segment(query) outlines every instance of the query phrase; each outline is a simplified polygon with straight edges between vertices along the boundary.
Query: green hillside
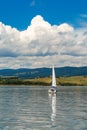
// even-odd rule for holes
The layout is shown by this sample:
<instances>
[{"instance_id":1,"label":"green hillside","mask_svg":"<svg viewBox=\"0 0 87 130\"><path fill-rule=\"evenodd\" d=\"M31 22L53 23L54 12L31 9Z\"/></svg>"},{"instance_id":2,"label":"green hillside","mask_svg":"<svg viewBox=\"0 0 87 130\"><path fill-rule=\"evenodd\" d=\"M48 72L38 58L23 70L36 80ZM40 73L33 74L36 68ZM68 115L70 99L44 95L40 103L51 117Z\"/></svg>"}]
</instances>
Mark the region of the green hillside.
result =
<instances>
[{"instance_id":1,"label":"green hillside","mask_svg":"<svg viewBox=\"0 0 87 130\"><path fill-rule=\"evenodd\" d=\"M28 79L21 79L14 77L10 77L8 78L4 78L2 79L1 77L0 81L0 85L42 85L47 86L51 85L51 77L40 78ZM87 86L87 76L74 76L70 77L60 77L56 78L57 84L57 86L61 86L59 85L64 86Z\"/></svg>"}]
</instances>

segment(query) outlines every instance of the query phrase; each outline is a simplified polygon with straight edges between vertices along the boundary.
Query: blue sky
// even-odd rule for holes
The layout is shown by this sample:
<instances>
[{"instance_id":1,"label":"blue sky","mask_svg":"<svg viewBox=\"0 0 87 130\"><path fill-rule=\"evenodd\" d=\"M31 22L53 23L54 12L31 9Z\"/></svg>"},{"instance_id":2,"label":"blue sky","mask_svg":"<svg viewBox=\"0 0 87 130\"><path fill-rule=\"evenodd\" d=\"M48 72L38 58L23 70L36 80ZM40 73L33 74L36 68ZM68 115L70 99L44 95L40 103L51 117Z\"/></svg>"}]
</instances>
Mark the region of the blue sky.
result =
<instances>
[{"instance_id":1,"label":"blue sky","mask_svg":"<svg viewBox=\"0 0 87 130\"><path fill-rule=\"evenodd\" d=\"M49 67L53 64L58 67L67 66L87 66L87 0L0 0L0 69L7 68L28 68L45 67Z\"/></svg>"},{"instance_id":2,"label":"blue sky","mask_svg":"<svg viewBox=\"0 0 87 130\"><path fill-rule=\"evenodd\" d=\"M81 23L79 22L85 21L83 20L87 21L87 17L82 17L82 15L86 15L87 13L87 0L0 0L0 21L1 21L5 24L12 25L10 26L15 27L21 30L26 29L29 24L32 18L37 15L41 15L46 20L53 25L54 24L59 24L65 22L69 23L77 27L81 26Z\"/></svg>"}]
</instances>

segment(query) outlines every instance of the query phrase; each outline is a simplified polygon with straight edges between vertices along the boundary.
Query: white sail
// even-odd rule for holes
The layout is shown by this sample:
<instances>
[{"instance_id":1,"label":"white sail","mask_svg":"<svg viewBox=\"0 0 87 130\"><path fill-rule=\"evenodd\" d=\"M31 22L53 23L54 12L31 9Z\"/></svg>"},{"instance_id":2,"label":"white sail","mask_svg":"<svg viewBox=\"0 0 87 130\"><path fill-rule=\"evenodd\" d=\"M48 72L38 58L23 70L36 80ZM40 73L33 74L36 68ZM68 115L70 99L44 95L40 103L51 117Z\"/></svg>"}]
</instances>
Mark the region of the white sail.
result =
<instances>
[{"instance_id":1,"label":"white sail","mask_svg":"<svg viewBox=\"0 0 87 130\"><path fill-rule=\"evenodd\" d=\"M56 80L54 67L53 65L52 70L52 85L50 89L47 91L51 94L55 94L56 92Z\"/></svg>"},{"instance_id":2,"label":"white sail","mask_svg":"<svg viewBox=\"0 0 87 130\"><path fill-rule=\"evenodd\" d=\"M54 67L53 65L52 70L52 87L56 87L56 80Z\"/></svg>"}]
</instances>

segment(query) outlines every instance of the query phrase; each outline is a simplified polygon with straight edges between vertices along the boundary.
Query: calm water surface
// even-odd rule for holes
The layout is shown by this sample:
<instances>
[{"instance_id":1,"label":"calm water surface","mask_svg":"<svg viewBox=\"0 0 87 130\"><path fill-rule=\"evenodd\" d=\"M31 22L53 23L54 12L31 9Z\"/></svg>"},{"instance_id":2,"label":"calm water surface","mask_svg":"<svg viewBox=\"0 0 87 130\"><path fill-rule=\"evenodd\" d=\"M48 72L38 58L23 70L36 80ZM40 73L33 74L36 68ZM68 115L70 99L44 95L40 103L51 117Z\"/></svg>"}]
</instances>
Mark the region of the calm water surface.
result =
<instances>
[{"instance_id":1,"label":"calm water surface","mask_svg":"<svg viewBox=\"0 0 87 130\"><path fill-rule=\"evenodd\" d=\"M87 87L82 87L76 86L78 87L72 86L74 87L58 87L58 91L57 94L52 96L48 94L48 88L50 87L43 87L36 86L38 87L32 86L0 86L0 130L52 130L87 130Z\"/></svg>"}]
</instances>

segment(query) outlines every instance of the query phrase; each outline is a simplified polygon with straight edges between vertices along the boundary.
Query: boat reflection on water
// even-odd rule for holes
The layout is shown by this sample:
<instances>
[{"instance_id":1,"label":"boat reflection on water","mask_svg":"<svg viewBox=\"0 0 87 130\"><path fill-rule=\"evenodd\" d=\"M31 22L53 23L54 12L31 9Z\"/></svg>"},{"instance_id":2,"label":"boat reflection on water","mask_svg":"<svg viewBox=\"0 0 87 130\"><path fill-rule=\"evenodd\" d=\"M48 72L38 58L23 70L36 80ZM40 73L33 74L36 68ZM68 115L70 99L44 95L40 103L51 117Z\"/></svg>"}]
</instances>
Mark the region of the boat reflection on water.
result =
<instances>
[{"instance_id":1,"label":"boat reflection on water","mask_svg":"<svg viewBox=\"0 0 87 130\"><path fill-rule=\"evenodd\" d=\"M52 127L56 127L56 94L51 95L53 94L49 94L49 97L52 110L51 117L51 121Z\"/></svg>"}]
</instances>

